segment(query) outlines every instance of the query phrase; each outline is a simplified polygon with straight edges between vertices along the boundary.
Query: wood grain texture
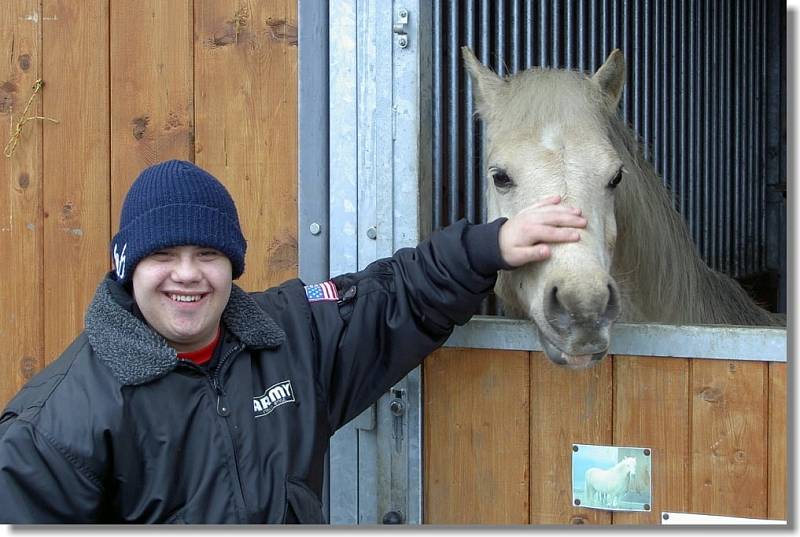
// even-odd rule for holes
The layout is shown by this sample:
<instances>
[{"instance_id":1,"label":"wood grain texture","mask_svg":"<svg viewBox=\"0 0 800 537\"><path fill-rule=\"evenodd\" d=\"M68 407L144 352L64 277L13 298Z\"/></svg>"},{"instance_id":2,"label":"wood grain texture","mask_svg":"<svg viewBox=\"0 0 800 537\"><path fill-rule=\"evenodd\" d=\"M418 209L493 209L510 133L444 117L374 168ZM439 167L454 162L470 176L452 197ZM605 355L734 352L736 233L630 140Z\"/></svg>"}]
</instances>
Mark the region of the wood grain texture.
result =
<instances>
[{"instance_id":1,"label":"wood grain texture","mask_svg":"<svg viewBox=\"0 0 800 537\"><path fill-rule=\"evenodd\" d=\"M708 514L758 518L767 518L768 463L767 433L768 415L768 363L709 360L692 360L692 449L691 512Z\"/></svg>"},{"instance_id":2,"label":"wood grain texture","mask_svg":"<svg viewBox=\"0 0 800 537\"><path fill-rule=\"evenodd\" d=\"M84 314L98 283L110 266L108 247L110 237L109 220L109 158L108 1L44 0L41 18L43 37L43 73L47 87L43 94L43 113L60 121L58 125L45 124L43 134L44 228L44 270L45 354L47 361L57 357L83 328Z\"/></svg>"},{"instance_id":3,"label":"wood grain texture","mask_svg":"<svg viewBox=\"0 0 800 537\"><path fill-rule=\"evenodd\" d=\"M768 440L769 444L768 509L767 516L771 519L786 520L788 515L788 479L789 475L788 460L788 440L787 429L788 425L787 372L787 364L771 363L769 367L769 429Z\"/></svg>"},{"instance_id":4,"label":"wood grain texture","mask_svg":"<svg viewBox=\"0 0 800 537\"><path fill-rule=\"evenodd\" d=\"M608 512L572 506L572 443L610 445L612 436L612 386L613 358L608 357L592 368L578 371L555 365L543 353L535 352L531 353L530 416L530 524L609 524L612 518Z\"/></svg>"},{"instance_id":5,"label":"wood grain texture","mask_svg":"<svg viewBox=\"0 0 800 537\"><path fill-rule=\"evenodd\" d=\"M248 242L245 274L239 283L244 289L257 290L279 283L297 275L297 0L250 2L210 0L195 0L195 80L196 162L219 178L228 188L238 205L244 234Z\"/></svg>"},{"instance_id":6,"label":"wood grain texture","mask_svg":"<svg viewBox=\"0 0 800 537\"><path fill-rule=\"evenodd\" d=\"M3 349L0 361L0 408L44 365L42 309L42 247L43 243L42 218L42 124L36 119L25 125L11 159L0 156L0 257L0 279L3 283L0 287L0 343ZM0 119L3 134L2 145L6 145L33 91L32 87L41 74L41 26L27 19L39 12L39 1L15 1L4 3L0 13L0 43L7 59L0 71ZM28 110L28 116L41 116L41 91Z\"/></svg>"},{"instance_id":7,"label":"wood grain texture","mask_svg":"<svg viewBox=\"0 0 800 537\"><path fill-rule=\"evenodd\" d=\"M166 2L158 0L116 0L110 8L111 127L111 218L112 234L118 231L119 214L124 197L133 181L144 168L160 161L171 159L194 160L193 73L193 8L191 0L178 0Z\"/></svg>"},{"instance_id":8,"label":"wood grain texture","mask_svg":"<svg viewBox=\"0 0 800 537\"><path fill-rule=\"evenodd\" d=\"M613 445L621 447L639 447L651 449L651 485L652 503L650 512L613 512L613 524L659 524L661 511L686 511L689 506L689 484L687 463L689 456L689 363L688 359L639 357L616 355L614 363L614 428ZM643 473L638 472L637 481L642 483Z\"/></svg>"},{"instance_id":9,"label":"wood grain texture","mask_svg":"<svg viewBox=\"0 0 800 537\"><path fill-rule=\"evenodd\" d=\"M528 352L495 351L447 348L438 351L424 361L424 523L431 524L528 524L529 464Z\"/></svg>"}]
</instances>

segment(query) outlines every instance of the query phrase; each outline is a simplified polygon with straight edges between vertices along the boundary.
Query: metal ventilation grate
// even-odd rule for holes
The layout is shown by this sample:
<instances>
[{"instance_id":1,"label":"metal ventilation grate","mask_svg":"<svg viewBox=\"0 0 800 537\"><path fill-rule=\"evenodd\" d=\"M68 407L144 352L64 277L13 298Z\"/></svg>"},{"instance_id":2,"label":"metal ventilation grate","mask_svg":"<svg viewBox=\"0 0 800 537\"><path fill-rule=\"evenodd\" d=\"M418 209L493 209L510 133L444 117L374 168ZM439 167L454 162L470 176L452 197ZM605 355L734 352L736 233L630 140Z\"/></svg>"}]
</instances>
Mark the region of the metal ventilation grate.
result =
<instances>
[{"instance_id":1,"label":"metal ventilation grate","mask_svg":"<svg viewBox=\"0 0 800 537\"><path fill-rule=\"evenodd\" d=\"M481 60L503 76L534 65L595 71L613 48L621 48L628 64L628 77L621 105L621 113L638 134L646 156L655 166L666 186L674 192L674 207L683 214L703 258L711 266L736 278L768 270L767 248L784 248L768 238L768 197L784 179L780 164L776 165L775 139L780 140L780 125L768 120L768 100L780 99L780 76L776 76L767 55L770 33L779 33L786 17L764 0L703 1L699 0L649 1L597 0L575 1L472 0L434 2L433 101L434 124L433 219L435 229L463 217L482 222L486 217L480 123L473 116L472 96L460 58L460 46L468 44Z\"/></svg>"}]
</instances>

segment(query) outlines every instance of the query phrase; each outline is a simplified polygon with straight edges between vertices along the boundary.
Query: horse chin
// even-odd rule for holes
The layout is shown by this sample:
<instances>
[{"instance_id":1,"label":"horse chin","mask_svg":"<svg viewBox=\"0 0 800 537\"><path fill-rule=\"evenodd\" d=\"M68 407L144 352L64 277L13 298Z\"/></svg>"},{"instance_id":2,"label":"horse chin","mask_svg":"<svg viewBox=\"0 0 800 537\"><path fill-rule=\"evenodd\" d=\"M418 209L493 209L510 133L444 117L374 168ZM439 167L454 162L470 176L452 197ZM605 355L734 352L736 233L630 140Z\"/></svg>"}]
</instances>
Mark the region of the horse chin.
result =
<instances>
[{"instance_id":1,"label":"horse chin","mask_svg":"<svg viewBox=\"0 0 800 537\"><path fill-rule=\"evenodd\" d=\"M542 344L544 351L547 356L553 363L573 369L584 369L593 366L603 358L608 352L604 351L592 354L572 355L568 354L560 349L552 343L542 334L541 330L539 330L539 338Z\"/></svg>"}]
</instances>

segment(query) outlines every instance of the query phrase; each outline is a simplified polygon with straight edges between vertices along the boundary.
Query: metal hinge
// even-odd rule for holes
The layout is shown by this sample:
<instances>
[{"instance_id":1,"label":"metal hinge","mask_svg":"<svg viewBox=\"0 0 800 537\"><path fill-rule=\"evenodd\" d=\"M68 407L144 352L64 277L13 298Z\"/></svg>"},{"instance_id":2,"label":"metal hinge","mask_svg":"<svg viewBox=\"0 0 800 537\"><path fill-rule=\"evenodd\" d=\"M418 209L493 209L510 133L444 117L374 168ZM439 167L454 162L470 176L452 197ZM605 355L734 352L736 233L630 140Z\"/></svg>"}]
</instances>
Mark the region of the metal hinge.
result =
<instances>
[{"instance_id":1,"label":"metal hinge","mask_svg":"<svg viewBox=\"0 0 800 537\"><path fill-rule=\"evenodd\" d=\"M355 427L360 430L369 431L374 430L376 426L376 404L373 404L356 417L353 421Z\"/></svg>"},{"instance_id":2,"label":"metal hinge","mask_svg":"<svg viewBox=\"0 0 800 537\"><path fill-rule=\"evenodd\" d=\"M408 45L408 39L407 29L409 17L409 13L407 9L402 7L398 10L396 22L393 25L393 32L396 36L397 45L401 48L406 48Z\"/></svg>"}]
</instances>

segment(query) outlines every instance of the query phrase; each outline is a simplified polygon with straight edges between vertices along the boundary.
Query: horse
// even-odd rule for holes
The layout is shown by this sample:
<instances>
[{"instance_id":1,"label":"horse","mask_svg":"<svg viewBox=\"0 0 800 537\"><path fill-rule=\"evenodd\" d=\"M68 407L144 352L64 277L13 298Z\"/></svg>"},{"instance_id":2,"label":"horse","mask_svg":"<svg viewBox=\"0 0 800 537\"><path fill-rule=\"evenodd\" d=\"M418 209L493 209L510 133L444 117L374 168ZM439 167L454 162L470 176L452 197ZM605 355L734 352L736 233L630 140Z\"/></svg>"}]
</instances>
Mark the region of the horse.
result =
<instances>
[{"instance_id":1,"label":"horse","mask_svg":"<svg viewBox=\"0 0 800 537\"><path fill-rule=\"evenodd\" d=\"M588 223L578 242L552 245L549 259L499 274L495 289L508 316L532 320L543 348L551 362L577 369L592 366L607 354L615 321L682 324L781 325L781 318L759 308L735 280L708 267L700 256L682 217L672 206L669 192L663 185L652 165L645 159L635 135L616 113L626 74L623 54L616 48L593 75L568 70L533 68L502 78L478 61L468 47L462 47L462 56L474 90L476 111L485 126L484 147L487 180L486 203L489 220L516 215L547 195L560 195L563 203L581 208Z\"/></svg>"},{"instance_id":2,"label":"horse","mask_svg":"<svg viewBox=\"0 0 800 537\"><path fill-rule=\"evenodd\" d=\"M636 475L636 459L632 457L626 457L610 469L589 468L585 473L585 502L592 505L602 505L608 507L618 507L619 501L628 490L629 478Z\"/></svg>"}]
</instances>

